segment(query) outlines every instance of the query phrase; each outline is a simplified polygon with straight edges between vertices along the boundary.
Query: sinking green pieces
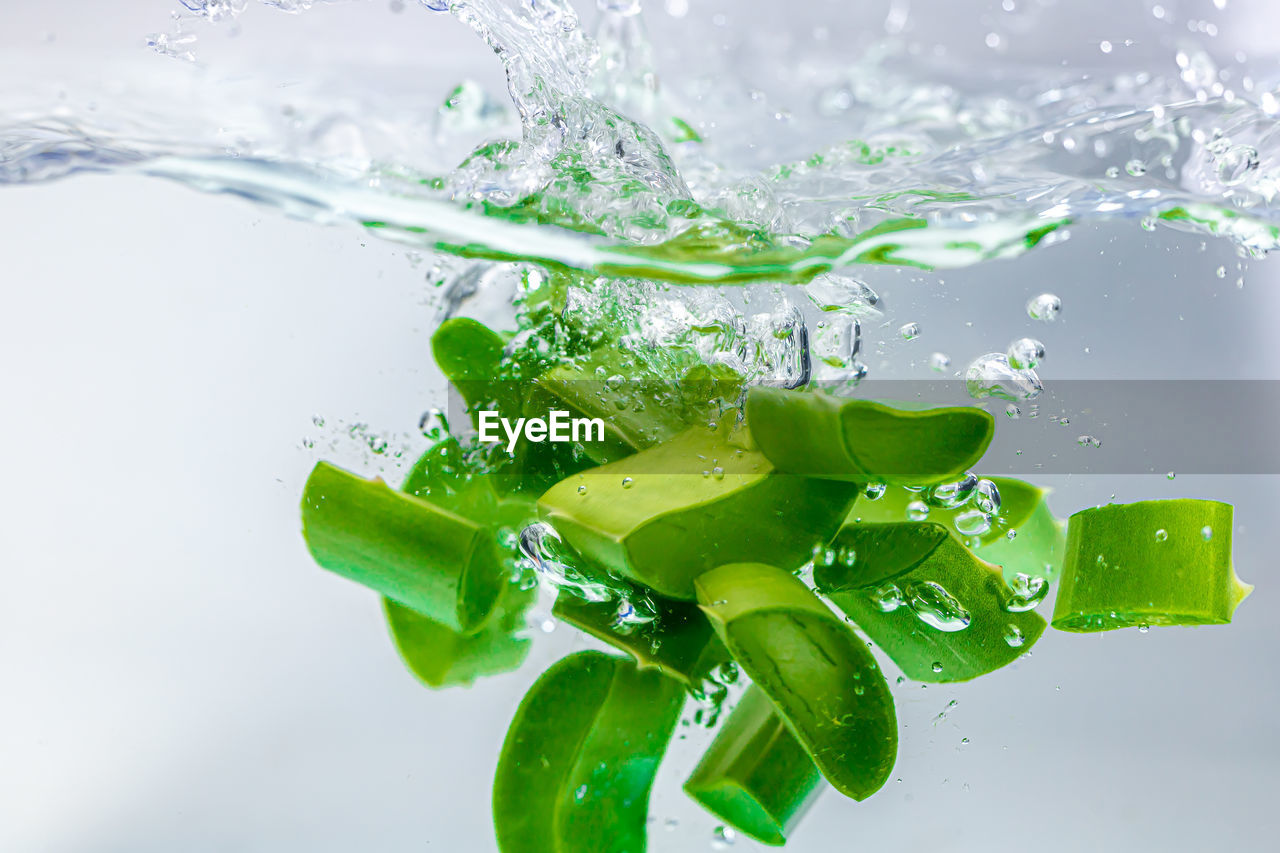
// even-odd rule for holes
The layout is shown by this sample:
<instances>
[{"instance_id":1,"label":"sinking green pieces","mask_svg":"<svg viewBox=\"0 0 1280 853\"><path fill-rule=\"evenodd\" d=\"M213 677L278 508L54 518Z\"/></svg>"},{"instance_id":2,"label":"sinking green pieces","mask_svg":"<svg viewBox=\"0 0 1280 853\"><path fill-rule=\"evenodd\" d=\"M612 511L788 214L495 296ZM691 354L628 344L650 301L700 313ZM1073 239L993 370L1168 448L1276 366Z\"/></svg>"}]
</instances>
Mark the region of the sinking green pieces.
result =
<instances>
[{"instance_id":1,"label":"sinking green pieces","mask_svg":"<svg viewBox=\"0 0 1280 853\"><path fill-rule=\"evenodd\" d=\"M859 801L883 787L895 763L898 739L893 699L879 667L862 641L792 574L763 564L742 563L722 566L697 578L698 601L724 643L743 670L766 695L827 780L843 794Z\"/></svg>"},{"instance_id":2,"label":"sinking green pieces","mask_svg":"<svg viewBox=\"0 0 1280 853\"><path fill-rule=\"evenodd\" d=\"M1032 646L1045 630L1045 621L1031 610L1039 601L1034 597L1023 598L1005 584L1000 569L974 556L940 524L925 522L875 524L863 522L847 525L835 538L832 548L853 558L815 568L815 585L903 670L907 677L928 683L970 680L1011 663Z\"/></svg>"},{"instance_id":3,"label":"sinking green pieces","mask_svg":"<svg viewBox=\"0 0 1280 853\"><path fill-rule=\"evenodd\" d=\"M581 652L560 660L540 677L521 702L503 744L493 787L494 824L500 853L641 853L645 850L649 792L678 718L685 694L679 683L653 670L640 671L631 660L595 652Z\"/></svg>"},{"instance_id":4,"label":"sinking green pieces","mask_svg":"<svg viewBox=\"0 0 1280 853\"><path fill-rule=\"evenodd\" d=\"M720 564L759 559L787 569L801 566L811 555L814 543L827 541L857 495L857 485L779 473L760 453L748 449L724 426L714 431L698 425L664 443L614 463L581 472L553 486L539 500L539 512L580 554L635 582L673 599L693 600L695 577Z\"/></svg>"},{"instance_id":5,"label":"sinking green pieces","mask_svg":"<svg viewBox=\"0 0 1280 853\"><path fill-rule=\"evenodd\" d=\"M712 744L684 786L685 792L702 806L738 831L765 844L781 846L823 788L822 775L802 744L798 741L765 693L757 686L748 688L721 728Z\"/></svg>"},{"instance_id":6,"label":"sinking green pieces","mask_svg":"<svg viewBox=\"0 0 1280 853\"><path fill-rule=\"evenodd\" d=\"M1053 616L1053 627L1064 631L1089 632L1136 626L1202 625L1230 623L1235 609L1253 589L1238 579L1231 562L1232 506L1215 501L1183 499L1107 505L1084 510L1069 518L1066 562Z\"/></svg>"},{"instance_id":7,"label":"sinking green pieces","mask_svg":"<svg viewBox=\"0 0 1280 853\"><path fill-rule=\"evenodd\" d=\"M307 481L302 501L303 533L312 555L320 566L376 590L381 594L456 631L470 633L480 629L493 614L508 580L498 570L500 563L492 538L483 526L423 500L393 490L380 480L368 480L325 463L318 464Z\"/></svg>"},{"instance_id":8,"label":"sinking green pieces","mask_svg":"<svg viewBox=\"0 0 1280 853\"><path fill-rule=\"evenodd\" d=\"M752 387L746 398L746 418L759 450L781 471L814 477L863 483L876 482L922 486L947 481L966 471L984 454L994 434L994 420L989 413L975 407L955 407L916 411L899 409L871 401L838 397L823 393Z\"/></svg>"}]
</instances>

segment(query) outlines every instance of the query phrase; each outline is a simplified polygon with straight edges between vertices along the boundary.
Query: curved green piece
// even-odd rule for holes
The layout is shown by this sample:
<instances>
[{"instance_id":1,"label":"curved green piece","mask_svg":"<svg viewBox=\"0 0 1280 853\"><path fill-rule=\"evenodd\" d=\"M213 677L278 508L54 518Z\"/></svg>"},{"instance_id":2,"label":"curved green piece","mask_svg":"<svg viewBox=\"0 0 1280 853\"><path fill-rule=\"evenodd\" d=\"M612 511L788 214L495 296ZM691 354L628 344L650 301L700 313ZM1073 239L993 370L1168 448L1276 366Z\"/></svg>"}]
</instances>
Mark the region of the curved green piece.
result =
<instances>
[{"instance_id":1,"label":"curved green piece","mask_svg":"<svg viewBox=\"0 0 1280 853\"><path fill-rule=\"evenodd\" d=\"M1229 504L1208 500L1178 499L1107 505L1084 510L1069 517L1067 555L1053 617L1052 627L1064 631L1089 632L1136 626L1202 625L1230 623L1234 610L1253 589L1238 579L1231 561L1232 508Z\"/></svg>"},{"instance_id":2,"label":"curved green piece","mask_svg":"<svg viewBox=\"0 0 1280 853\"><path fill-rule=\"evenodd\" d=\"M804 747L791 732L764 692L754 685L745 692L684 786L685 792L708 811L738 831L762 843L775 846L784 845L790 833L823 789L821 774Z\"/></svg>"},{"instance_id":3,"label":"curved green piece","mask_svg":"<svg viewBox=\"0 0 1280 853\"><path fill-rule=\"evenodd\" d=\"M815 567L815 585L900 667L907 677L924 682L963 682L1012 663L1039 639L1046 627L1045 620L1030 610L1021 610L1013 592L1005 583L999 568L976 557L936 522L877 524L864 522L845 526L830 546L839 553L852 554L852 563L840 560Z\"/></svg>"},{"instance_id":4,"label":"curved green piece","mask_svg":"<svg viewBox=\"0 0 1280 853\"><path fill-rule=\"evenodd\" d=\"M763 455L733 442L728 424L715 431L699 425L660 445L615 462L576 474L550 488L539 500L539 511L582 555L666 597L691 601L695 596L693 581L698 575L720 564L757 558L790 570L808 561L815 543L825 543L847 512L857 493L857 485L780 474Z\"/></svg>"},{"instance_id":5,"label":"curved green piece","mask_svg":"<svg viewBox=\"0 0 1280 853\"><path fill-rule=\"evenodd\" d=\"M1007 582L1019 573L1033 578L1054 579L1061 567L1065 545L1065 526L1054 517L1047 504L1048 490L1014 478L991 477L1001 496L1001 507L988 531L976 537L961 536L955 529L955 520L962 513L974 509L972 501L955 508L930 507L927 520L941 523L963 542L978 539L978 546L970 548L974 554L987 562L1001 566ZM858 499L848 517L847 522L895 523L909 520L908 505L923 498L921 493L898 486L890 486L875 500L869 500L865 494ZM1014 539L1009 538L1009 531L1015 531Z\"/></svg>"},{"instance_id":6,"label":"curved green piece","mask_svg":"<svg viewBox=\"0 0 1280 853\"><path fill-rule=\"evenodd\" d=\"M653 668L691 688L698 688L717 666L730 660L729 654L698 607L690 602L656 599L657 617L652 625L636 627L629 631L621 630L616 623L617 602L588 602L574 595L562 592L557 597L552 610L554 616L632 656L641 670Z\"/></svg>"},{"instance_id":7,"label":"curved green piece","mask_svg":"<svg viewBox=\"0 0 1280 853\"><path fill-rule=\"evenodd\" d=\"M749 389L746 404L747 423L759 449L779 470L813 477L858 482L922 485L945 482L967 471L985 453L995 431L992 415L977 407L955 407L916 411L893 408L873 401L837 397L818 392L795 391L759 386Z\"/></svg>"},{"instance_id":8,"label":"curved green piece","mask_svg":"<svg viewBox=\"0 0 1280 853\"><path fill-rule=\"evenodd\" d=\"M724 565L696 579L699 603L736 661L771 701L827 780L840 792L859 801L883 787L896 760L897 732L893 699L879 667L863 642L794 575L771 566L749 563Z\"/></svg>"},{"instance_id":9,"label":"curved green piece","mask_svg":"<svg viewBox=\"0 0 1280 853\"><path fill-rule=\"evenodd\" d=\"M644 853L649 792L683 705L685 693L679 684L655 671L641 671L627 659L590 651L567 656L547 670L528 691L516 712L502 748L493 788L493 814L500 853Z\"/></svg>"},{"instance_id":10,"label":"curved green piece","mask_svg":"<svg viewBox=\"0 0 1280 853\"><path fill-rule=\"evenodd\" d=\"M524 662L532 642L524 633L524 615L537 590L522 591L510 583L495 617L477 633L470 635L459 632L388 599L383 599L385 617L398 653L408 669L427 686L435 688L470 685L478 678L513 671Z\"/></svg>"},{"instance_id":11,"label":"curved green piece","mask_svg":"<svg viewBox=\"0 0 1280 853\"><path fill-rule=\"evenodd\" d=\"M314 559L320 566L362 584L454 630L472 634L492 616L508 578L497 569L501 566L492 538L481 525L417 498L395 491L380 480L368 480L321 461L307 480L302 501L303 536Z\"/></svg>"},{"instance_id":12,"label":"curved green piece","mask_svg":"<svg viewBox=\"0 0 1280 853\"><path fill-rule=\"evenodd\" d=\"M477 410L488 408L509 413L518 411L520 400L515 383L503 378L501 366L506 344L505 338L474 319L463 317L447 319L438 327L431 340L433 358L444 376L459 390L474 420Z\"/></svg>"}]
</instances>

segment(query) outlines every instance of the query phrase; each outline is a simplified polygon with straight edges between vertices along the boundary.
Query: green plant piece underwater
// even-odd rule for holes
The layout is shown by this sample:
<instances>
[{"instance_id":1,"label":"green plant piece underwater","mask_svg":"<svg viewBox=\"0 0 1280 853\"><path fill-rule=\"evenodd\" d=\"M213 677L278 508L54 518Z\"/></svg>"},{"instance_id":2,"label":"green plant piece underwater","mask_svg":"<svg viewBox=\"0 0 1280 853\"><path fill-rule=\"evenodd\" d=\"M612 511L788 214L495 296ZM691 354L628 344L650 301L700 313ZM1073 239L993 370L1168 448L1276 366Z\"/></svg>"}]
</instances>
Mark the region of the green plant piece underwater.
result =
<instances>
[{"instance_id":1,"label":"green plant piece underwater","mask_svg":"<svg viewBox=\"0 0 1280 853\"><path fill-rule=\"evenodd\" d=\"M791 732L771 701L760 688L751 685L725 721L716 737L684 786L685 792L706 809L741 833L766 844L780 847L824 787L822 775L804 747Z\"/></svg>"},{"instance_id":2,"label":"green plant piece underwater","mask_svg":"<svg viewBox=\"0 0 1280 853\"><path fill-rule=\"evenodd\" d=\"M1069 517L1067 555L1052 621L1053 627L1063 631L1087 632L1137 626L1229 624L1235 609L1253 589L1238 579L1231 561L1232 505L1215 501L1182 499L1107 505L1083 510Z\"/></svg>"},{"instance_id":3,"label":"green plant piece underwater","mask_svg":"<svg viewBox=\"0 0 1280 853\"><path fill-rule=\"evenodd\" d=\"M1045 621L1031 610L1038 601L1021 599L1005 584L1000 569L976 557L941 525L930 521L877 524L863 522L845 526L832 542L837 553L854 554L852 562L838 561L814 568L815 585L900 667L907 677L924 682L966 681L1012 663L1033 645L1046 628Z\"/></svg>"},{"instance_id":4,"label":"green plant piece underwater","mask_svg":"<svg viewBox=\"0 0 1280 853\"><path fill-rule=\"evenodd\" d=\"M865 483L878 482L921 486L948 481L970 468L988 448L995 427L991 414L975 407L958 407L916 411L897 409L872 401L837 397L818 392L798 392L758 386L749 390L746 401L746 417L758 448L779 470L815 477Z\"/></svg>"},{"instance_id":5,"label":"green plant piece underwater","mask_svg":"<svg viewBox=\"0 0 1280 853\"><path fill-rule=\"evenodd\" d=\"M539 512L578 552L624 577L673 599L693 600L695 577L719 565L750 559L766 560L785 569L801 566L811 555L813 543L829 539L857 495L857 485L781 474L761 455L728 434L727 424L714 431L699 425L660 445L614 463L581 472L552 487L539 500Z\"/></svg>"},{"instance_id":6,"label":"green plant piece underwater","mask_svg":"<svg viewBox=\"0 0 1280 853\"><path fill-rule=\"evenodd\" d=\"M828 781L842 793L859 801L883 787L896 759L898 737L893 699L878 665L862 641L792 574L763 564L743 563L722 566L696 579L699 603L736 661L767 696Z\"/></svg>"},{"instance_id":7,"label":"green plant piece underwater","mask_svg":"<svg viewBox=\"0 0 1280 853\"><path fill-rule=\"evenodd\" d=\"M516 712L503 745L493 786L493 816L498 845L502 853L641 853L645 850L649 792L675 726L686 694L678 683L653 670L640 671L631 660L590 651L567 656L547 670L528 691Z\"/></svg>"}]
</instances>

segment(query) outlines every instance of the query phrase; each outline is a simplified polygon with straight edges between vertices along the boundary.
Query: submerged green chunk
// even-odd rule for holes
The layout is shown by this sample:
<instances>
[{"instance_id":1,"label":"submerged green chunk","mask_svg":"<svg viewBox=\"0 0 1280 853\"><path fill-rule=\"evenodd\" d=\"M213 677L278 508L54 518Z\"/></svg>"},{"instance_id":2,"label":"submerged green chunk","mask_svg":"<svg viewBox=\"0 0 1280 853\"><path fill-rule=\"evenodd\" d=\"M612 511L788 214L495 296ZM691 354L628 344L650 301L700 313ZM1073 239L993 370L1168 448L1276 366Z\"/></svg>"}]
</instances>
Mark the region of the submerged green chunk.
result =
<instances>
[{"instance_id":1,"label":"submerged green chunk","mask_svg":"<svg viewBox=\"0 0 1280 853\"><path fill-rule=\"evenodd\" d=\"M641 671L629 660L589 651L567 656L547 670L530 689L519 706L503 744L494 783L492 808L500 853L644 853L649 792L679 715L685 694L681 685L655 671Z\"/></svg>"},{"instance_id":2,"label":"submerged green chunk","mask_svg":"<svg viewBox=\"0 0 1280 853\"><path fill-rule=\"evenodd\" d=\"M303 535L317 564L373 589L387 597L450 628L465 633L477 631L493 613L508 579L497 568L501 565L492 540L483 526L420 499L395 491L380 480L367 480L323 462L316 465L305 486L302 503Z\"/></svg>"},{"instance_id":3,"label":"submerged green chunk","mask_svg":"<svg viewBox=\"0 0 1280 853\"><path fill-rule=\"evenodd\" d=\"M448 380L459 390L473 418L478 410L491 409L509 413L518 411L520 398L515 383L503 378L501 367L506 342L504 338L481 323L471 318L457 317L443 322L433 335L431 343L433 356L438 367Z\"/></svg>"},{"instance_id":4,"label":"submerged green chunk","mask_svg":"<svg viewBox=\"0 0 1280 853\"><path fill-rule=\"evenodd\" d=\"M741 563L722 566L697 578L698 600L735 660L769 698L827 780L845 795L862 801L885 783L897 756L896 716L890 690L874 658L852 630L827 608L794 576L773 566Z\"/></svg>"},{"instance_id":5,"label":"submerged green chunk","mask_svg":"<svg viewBox=\"0 0 1280 853\"><path fill-rule=\"evenodd\" d=\"M532 597L511 584L497 615L477 633L469 635L460 632L385 598L383 602L389 629L398 652L408 669L426 685L434 688L469 685L480 677L516 670L528 655L531 641L524 633L524 614Z\"/></svg>"},{"instance_id":6,"label":"submerged green chunk","mask_svg":"<svg viewBox=\"0 0 1280 853\"><path fill-rule=\"evenodd\" d=\"M574 548L588 558L667 597L691 601L695 596L693 581L700 573L726 563L757 558L788 569L802 565L810 557L814 544L828 540L857 494L857 485L812 479L779 473L763 455L735 443L724 426L715 432L699 425L658 446L610 464L579 473L553 486L539 500L539 511Z\"/></svg>"},{"instance_id":7,"label":"submerged green chunk","mask_svg":"<svg viewBox=\"0 0 1280 853\"><path fill-rule=\"evenodd\" d=\"M650 625L623 630L617 623L617 602L588 602L568 593L560 592L551 611L554 616L632 656L641 669L653 668L691 688L698 688L715 667L729 660L729 654L717 637L709 622L696 605L686 602L657 599L657 619Z\"/></svg>"},{"instance_id":8,"label":"submerged green chunk","mask_svg":"<svg viewBox=\"0 0 1280 853\"><path fill-rule=\"evenodd\" d=\"M1197 625L1230 623L1235 609L1253 588L1238 579L1231 561L1232 506L1209 500L1179 499L1108 505L1084 510L1070 516L1066 550L1067 556L1052 622L1054 628L1065 631L1088 632L1147 625Z\"/></svg>"},{"instance_id":9,"label":"submerged green chunk","mask_svg":"<svg viewBox=\"0 0 1280 853\"><path fill-rule=\"evenodd\" d=\"M731 713L684 787L687 794L710 812L738 831L765 844L780 846L822 790L822 775L802 744L793 735L764 692L753 684Z\"/></svg>"},{"instance_id":10,"label":"submerged green chunk","mask_svg":"<svg viewBox=\"0 0 1280 853\"><path fill-rule=\"evenodd\" d=\"M948 527L951 533L970 545L975 538L978 544L970 549L979 558L1002 567L1006 581L1012 581L1017 574L1049 580L1055 577L1062 564L1065 541L1065 526L1054 517L1047 504L1047 490L1013 478L993 477L989 480L995 485L1001 498L1000 508L987 531L976 536L963 536L956 528L957 518L975 508L972 499L959 507L931 506L927 518ZM873 501L866 494L859 498L849 515L848 522L901 523L909 519L909 504L928 496L899 486L890 486Z\"/></svg>"},{"instance_id":11,"label":"submerged green chunk","mask_svg":"<svg viewBox=\"0 0 1280 853\"><path fill-rule=\"evenodd\" d=\"M918 485L944 482L966 471L983 455L993 436L994 421L990 414L973 406L914 411L897 409L871 401L836 397L822 393L755 387L749 390L746 405L747 422L760 451L780 470L815 477L847 481Z\"/></svg>"},{"instance_id":12,"label":"submerged green chunk","mask_svg":"<svg viewBox=\"0 0 1280 853\"><path fill-rule=\"evenodd\" d=\"M1000 569L974 556L939 524L928 522L877 524L863 522L845 526L831 543L837 553L853 554L852 560L815 567L815 582L819 589L881 648L911 679L928 682L951 682L971 679L1012 663L1032 646L1045 630L1045 621L1031 610L1042 596L1025 589L1020 597L1004 583Z\"/></svg>"}]
</instances>

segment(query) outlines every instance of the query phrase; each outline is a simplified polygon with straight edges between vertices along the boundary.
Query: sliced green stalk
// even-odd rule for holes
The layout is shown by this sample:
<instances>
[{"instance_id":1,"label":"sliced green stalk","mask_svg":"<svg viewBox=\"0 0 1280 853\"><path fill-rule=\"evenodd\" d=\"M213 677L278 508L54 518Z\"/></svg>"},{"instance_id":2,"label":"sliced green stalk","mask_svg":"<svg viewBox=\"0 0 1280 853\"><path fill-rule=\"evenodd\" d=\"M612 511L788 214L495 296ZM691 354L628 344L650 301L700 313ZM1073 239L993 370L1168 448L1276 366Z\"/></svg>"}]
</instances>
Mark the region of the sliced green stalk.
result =
<instances>
[{"instance_id":1,"label":"sliced green stalk","mask_svg":"<svg viewBox=\"0 0 1280 853\"><path fill-rule=\"evenodd\" d=\"M593 603L563 592L557 596L552 612L554 616L632 656L641 670L653 668L691 688L698 688L717 666L730 660L729 655L700 609L692 603L659 599L656 619L652 626L637 626L628 631L617 626L617 603L612 601Z\"/></svg>"},{"instance_id":2,"label":"sliced green stalk","mask_svg":"<svg viewBox=\"0 0 1280 853\"><path fill-rule=\"evenodd\" d=\"M408 669L426 685L435 688L470 685L478 678L513 671L523 663L532 644L524 631L524 614L532 599L534 590L524 592L510 584L497 615L477 633L469 635L460 632L385 598L383 602L389 629L398 652Z\"/></svg>"},{"instance_id":3,"label":"sliced green stalk","mask_svg":"<svg viewBox=\"0 0 1280 853\"><path fill-rule=\"evenodd\" d=\"M1228 504L1206 500L1181 499L1107 505L1084 510L1070 516L1066 549L1067 555L1052 622L1054 628L1065 631L1089 632L1136 626L1198 625L1230 623L1234 610L1253 589L1238 579L1231 561L1232 507Z\"/></svg>"},{"instance_id":4,"label":"sliced green stalk","mask_svg":"<svg viewBox=\"0 0 1280 853\"><path fill-rule=\"evenodd\" d=\"M919 485L944 482L963 473L980 459L991 441L995 423L990 414L976 407L956 407L917 411L897 409L871 401L836 397L822 393L785 390L758 386L750 389L747 396L746 419L758 448L780 470L813 477L848 481Z\"/></svg>"},{"instance_id":5,"label":"sliced green stalk","mask_svg":"<svg viewBox=\"0 0 1280 853\"><path fill-rule=\"evenodd\" d=\"M893 701L881 670L862 641L793 575L772 566L741 563L722 566L697 578L698 601L735 660L768 697L828 781L845 795L861 801L876 791L886 782L897 755L897 731Z\"/></svg>"},{"instance_id":6,"label":"sliced green stalk","mask_svg":"<svg viewBox=\"0 0 1280 853\"><path fill-rule=\"evenodd\" d=\"M832 542L833 551L853 557L815 568L815 585L900 667L907 677L923 682L949 682L970 680L1011 663L1032 646L1045 630L1045 621L1029 609L1036 602L1019 599L1004 582L1000 569L974 556L939 524L931 522L876 524L864 522L846 525Z\"/></svg>"},{"instance_id":7,"label":"sliced green stalk","mask_svg":"<svg viewBox=\"0 0 1280 853\"><path fill-rule=\"evenodd\" d=\"M728 424L714 432L703 425L691 428L670 441L621 460L574 475L549 489L539 500L539 512L584 556L671 599L692 600L695 596L693 581L701 573L727 562L757 559L788 569L802 565L811 555L814 544L828 540L857 494L857 485L779 474L763 455L736 445L728 434Z\"/></svg>"},{"instance_id":8,"label":"sliced green stalk","mask_svg":"<svg viewBox=\"0 0 1280 853\"><path fill-rule=\"evenodd\" d=\"M683 788L687 794L711 813L741 833L768 845L781 846L822 790L822 775L804 747L791 732L771 701L761 689L752 685L731 713Z\"/></svg>"},{"instance_id":9,"label":"sliced green stalk","mask_svg":"<svg viewBox=\"0 0 1280 853\"><path fill-rule=\"evenodd\" d=\"M953 508L933 506L929 508L928 520L944 524L952 534L967 544L977 539L977 547L970 547L974 554L984 560L1002 567L1006 581L1011 581L1018 572L1032 578L1053 579L1061 567L1065 543L1065 526L1054 517L1046 504L1049 491L1013 478L991 477L1001 497L1000 509L989 530L977 536L962 536L955 527L957 517L975 508L972 502ZM922 499L922 493L891 485L875 501L861 496L849 514L848 521L883 523L903 522L909 519L909 504Z\"/></svg>"},{"instance_id":10,"label":"sliced green stalk","mask_svg":"<svg viewBox=\"0 0 1280 853\"><path fill-rule=\"evenodd\" d=\"M323 462L316 465L305 486L302 503L303 535L317 564L377 591L383 595L457 631L467 633L477 631L493 613L508 579L494 568L501 566L491 537L482 526L422 500L390 489L382 480L367 480Z\"/></svg>"},{"instance_id":11,"label":"sliced green stalk","mask_svg":"<svg viewBox=\"0 0 1280 853\"><path fill-rule=\"evenodd\" d=\"M500 853L641 853L645 850L649 792L681 710L685 694L680 684L654 671L641 671L628 659L587 651L566 657L547 670L532 686L518 708L503 745L494 782L493 814Z\"/></svg>"}]
</instances>

